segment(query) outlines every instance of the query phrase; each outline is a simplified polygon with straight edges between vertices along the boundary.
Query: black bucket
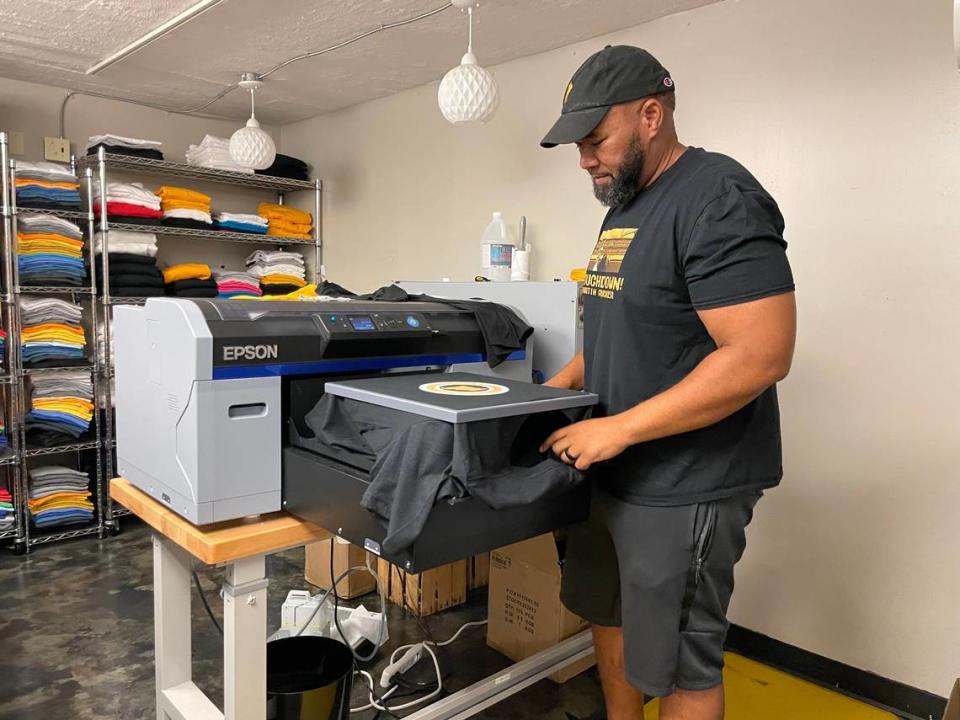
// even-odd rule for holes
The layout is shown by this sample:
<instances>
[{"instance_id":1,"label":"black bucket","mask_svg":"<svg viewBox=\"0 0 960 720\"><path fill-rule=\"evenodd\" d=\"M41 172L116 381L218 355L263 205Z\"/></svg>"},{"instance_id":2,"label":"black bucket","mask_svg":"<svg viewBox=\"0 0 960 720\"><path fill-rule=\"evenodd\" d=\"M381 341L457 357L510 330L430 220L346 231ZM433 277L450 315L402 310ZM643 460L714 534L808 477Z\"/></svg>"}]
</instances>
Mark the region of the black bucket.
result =
<instances>
[{"instance_id":1,"label":"black bucket","mask_svg":"<svg viewBox=\"0 0 960 720\"><path fill-rule=\"evenodd\" d=\"M332 639L313 636L300 636L275 640L267 643L267 720L348 720L350 716L350 700L352 684L353 662L352 652L345 644Z\"/></svg>"}]
</instances>

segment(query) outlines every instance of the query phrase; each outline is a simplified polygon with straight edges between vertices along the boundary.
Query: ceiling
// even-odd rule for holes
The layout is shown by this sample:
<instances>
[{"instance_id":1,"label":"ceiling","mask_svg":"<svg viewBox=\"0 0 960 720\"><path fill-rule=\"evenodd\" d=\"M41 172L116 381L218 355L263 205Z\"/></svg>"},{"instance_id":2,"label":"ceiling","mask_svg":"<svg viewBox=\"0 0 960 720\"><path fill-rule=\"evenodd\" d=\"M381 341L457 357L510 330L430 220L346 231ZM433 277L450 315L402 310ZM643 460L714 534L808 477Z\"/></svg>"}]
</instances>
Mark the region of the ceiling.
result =
<instances>
[{"instance_id":1,"label":"ceiling","mask_svg":"<svg viewBox=\"0 0 960 720\"><path fill-rule=\"evenodd\" d=\"M91 76L85 70L194 4L197 0L0 0L0 77L114 95L178 109L199 106L237 80L241 71L263 72L296 55L333 45L381 25L404 20L448 4L448 0L261 0L224 0L125 59ZM291 64L271 75L257 96L257 115L263 121L279 125L294 122L438 80L466 51L467 16L451 6L442 12L415 23L383 31L332 52ZM484 0L474 15L474 49L482 65L489 66L552 49L717 1L713 0ZM205 112L239 119L249 113L249 98L236 90L208 108Z\"/></svg>"}]
</instances>

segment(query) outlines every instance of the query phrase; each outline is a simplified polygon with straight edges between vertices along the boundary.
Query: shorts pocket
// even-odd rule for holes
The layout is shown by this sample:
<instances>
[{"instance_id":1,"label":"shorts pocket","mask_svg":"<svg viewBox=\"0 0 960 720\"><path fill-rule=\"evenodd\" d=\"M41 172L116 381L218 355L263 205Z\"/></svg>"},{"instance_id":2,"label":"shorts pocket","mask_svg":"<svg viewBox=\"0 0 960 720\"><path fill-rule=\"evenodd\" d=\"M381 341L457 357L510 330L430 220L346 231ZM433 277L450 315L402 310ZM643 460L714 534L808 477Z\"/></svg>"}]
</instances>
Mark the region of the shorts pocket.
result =
<instances>
[{"instance_id":1,"label":"shorts pocket","mask_svg":"<svg viewBox=\"0 0 960 720\"><path fill-rule=\"evenodd\" d=\"M684 632L689 622L691 609L694 603L697 592L702 579L703 567L709 556L716 530L717 524L718 505L716 501L697 504L694 510L693 535L693 546L690 565L687 572L686 585L681 609L680 630Z\"/></svg>"}]
</instances>

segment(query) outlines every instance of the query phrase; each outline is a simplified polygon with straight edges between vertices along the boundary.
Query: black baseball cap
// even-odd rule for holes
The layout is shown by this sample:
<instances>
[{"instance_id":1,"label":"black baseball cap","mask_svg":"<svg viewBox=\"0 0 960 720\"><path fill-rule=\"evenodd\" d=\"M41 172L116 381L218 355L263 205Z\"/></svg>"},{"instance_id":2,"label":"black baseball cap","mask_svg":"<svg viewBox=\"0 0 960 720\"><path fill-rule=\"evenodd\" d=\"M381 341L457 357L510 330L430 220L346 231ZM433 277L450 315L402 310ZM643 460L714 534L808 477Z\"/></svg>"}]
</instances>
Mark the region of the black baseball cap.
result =
<instances>
[{"instance_id":1,"label":"black baseball cap","mask_svg":"<svg viewBox=\"0 0 960 720\"><path fill-rule=\"evenodd\" d=\"M586 60L576 72L566 88L560 117L540 143L542 147L550 148L560 144L574 143L589 135L601 122L611 106L662 93L675 91L674 83L668 71L648 51L632 46L619 45L606 47Z\"/></svg>"}]
</instances>

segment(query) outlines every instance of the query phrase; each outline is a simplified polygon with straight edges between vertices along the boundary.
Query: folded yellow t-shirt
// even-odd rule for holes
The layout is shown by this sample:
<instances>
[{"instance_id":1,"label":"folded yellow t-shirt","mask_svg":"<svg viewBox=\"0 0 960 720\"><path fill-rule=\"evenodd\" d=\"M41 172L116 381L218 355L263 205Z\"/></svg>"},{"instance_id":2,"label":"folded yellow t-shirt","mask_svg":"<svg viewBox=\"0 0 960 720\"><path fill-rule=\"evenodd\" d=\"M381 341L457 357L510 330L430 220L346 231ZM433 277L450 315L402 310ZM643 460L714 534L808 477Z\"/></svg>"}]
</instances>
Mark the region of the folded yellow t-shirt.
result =
<instances>
[{"instance_id":1,"label":"folded yellow t-shirt","mask_svg":"<svg viewBox=\"0 0 960 720\"><path fill-rule=\"evenodd\" d=\"M79 259L83 258L81 250L68 246L51 242L39 241L26 243L20 243L18 247L18 254L22 256L27 256L39 254L54 254Z\"/></svg>"},{"instance_id":2,"label":"folded yellow t-shirt","mask_svg":"<svg viewBox=\"0 0 960 720\"><path fill-rule=\"evenodd\" d=\"M43 510L47 510L61 508L72 508L93 509L92 503L88 499L91 493L56 493L37 500L28 500L28 506L31 511L36 512Z\"/></svg>"},{"instance_id":3,"label":"folded yellow t-shirt","mask_svg":"<svg viewBox=\"0 0 960 720\"><path fill-rule=\"evenodd\" d=\"M92 419L93 411L93 404L81 398L71 397L45 397L43 398L34 398L31 402L32 406L37 409L56 411L71 414L86 420Z\"/></svg>"},{"instance_id":4,"label":"folded yellow t-shirt","mask_svg":"<svg viewBox=\"0 0 960 720\"><path fill-rule=\"evenodd\" d=\"M194 210L209 213L212 206L208 203L204 203L175 199L172 200L166 200L162 201L161 206L162 210L166 211L180 209Z\"/></svg>"},{"instance_id":5,"label":"folded yellow t-shirt","mask_svg":"<svg viewBox=\"0 0 960 720\"><path fill-rule=\"evenodd\" d=\"M185 188L173 186L161 186L155 193L162 201L167 200L181 200L190 202L201 203L208 205L211 203L211 197L207 195L197 191Z\"/></svg>"},{"instance_id":6,"label":"folded yellow t-shirt","mask_svg":"<svg viewBox=\"0 0 960 720\"><path fill-rule=\"evenodd\" d=\"M51 233L18 233L18 240L21 242L43 240L49 240L64 243L81 249L85 242L59 234Z\"/></svg>"},{"instance_id":7,"label":"folded yellow t-shirt","mask_svg":"<svg viewBox=\"0 0 960 720\"><path fill-rule=\"evenodd\" d=\"M283 230L278 230L271 225L268 229L267 235L271 236L307 240L313 239L311 235L306 233L291 232Z\"/></svg>"},{"instance_id":8,"label":"folded yellow t-shirt","mask_svg":"<svg viewBox=\"0 0 960 720\"><path fill-rule=\"evenodd\" d=\"M310 213L289 206L270 203L259 203L257 214L270 220L276 219L299 223L308 223L312 224L313 219Z\"/></svg>"},{"instance_id":9,"label":"folded yellow t-shirt","mask_svg":"<svg viewBox=\"0 0 960 720\"><path fill-rule=\"evenodd\" d=\"M39 186L48 188L79 189L79 183L66 181L50 181L35 179L29 179L17 178L16 183L16 187L35 186Z\"/></svg>"},{"instance_id":10,"label":"folded yellow t-shirt","mask_svg":"<svg viewBox=\"0 0 960 720\"><path fill-rule=\"evenodd\" d=\"M165 285L178 281L193 279L205 280L211 278L211 271L208 265L197 263L185 263L172 266L163 270L163 277Z\"/></svg>"},{"instance_id":11,"label":"folded yellow t-shirt","mask_svg":"<svg viewBox=\"0 0 960 720\"><path fill-rule=\"evenodd\" d=\"M295 285L298 287L302 287L306 285L306 281L299 277L280 273L266 275L261 278L261 285Z\"/></svg>"},{"instance_id":12,"label":"folded yellow t-shirt","mask_svg":"<svg viewBox=\"0 0 960 720\"><path fill-rule=\"evenodd\" d=\"M307 300L319 297L315 284L310 284L284 295L254 296L238 296L234 299L254 300L259 301L274 301L278 300L285 301L290 301Z\"/></svg>"},{"instance_id":13,"label":"folded yellow t-shirt","mask_svg":"<svg viewBox=\"0 0 960 720\"><path fill-rule=\"evenodd\" d=\"M281 232L300 233L309 233L312 229L312 224L308 223L291 222L284 220L268 220L268 228L274 230Z\"/></svg>"},{"instance_id":14,"label":"folded yellow t-shirt","mask_svg":"<svg viewBox=\"0 0 960 720\"><path fill-rule=\"evenodd\" d=\"M24 341L47 339L63 339L68 342L85 342L85 336L83 330L77 327L58 323L44 323L23 328L21 335Z\"/></svg>"}]
</instances>

